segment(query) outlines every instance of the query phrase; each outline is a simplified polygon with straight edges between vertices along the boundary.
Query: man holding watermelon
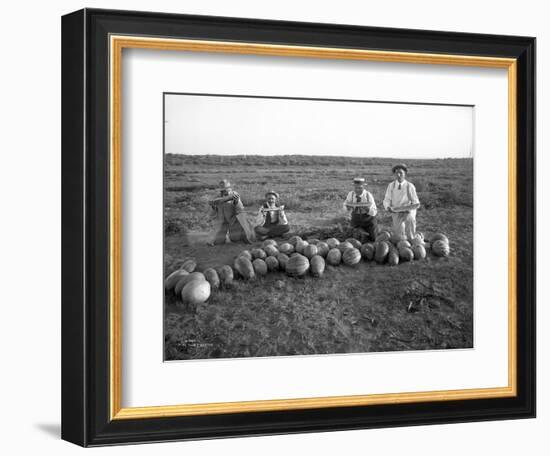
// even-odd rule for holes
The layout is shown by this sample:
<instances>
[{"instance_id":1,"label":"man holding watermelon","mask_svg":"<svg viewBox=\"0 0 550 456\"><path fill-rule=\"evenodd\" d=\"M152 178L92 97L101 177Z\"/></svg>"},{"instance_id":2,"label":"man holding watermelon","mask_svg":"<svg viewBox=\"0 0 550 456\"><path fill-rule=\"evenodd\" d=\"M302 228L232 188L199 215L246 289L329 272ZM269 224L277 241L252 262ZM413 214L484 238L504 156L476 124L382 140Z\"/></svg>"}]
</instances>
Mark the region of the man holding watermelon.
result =
<instances>
[{"instance_id":1,"label":"man holding watermelon","mask_svg":"<svg viewBox=\"0 0 550 456\"><path fill-rule=\"evenodd\" d=\"M233 190L229 181L225 179L220 182L220 196L209 202L212 210L211 214L214 219L214 231L213 238L208 245L221 244L226 243L228 235L231 242L237 242L241 241L251 243L255 241L255 235L246 217L245 209L238 193Z\"/></svg>"},{"instance_id":2,"label":"man holding watermelon","mask_svg":"<svg viewBox=\"0 0 550 456\"><path fill-rule=\"evenodd\" d=\"M289 232L290 227L284 210L284 205L277 205L279 198L279 194L271 189L265 195L266 201L259 210L258 215L258 224L255 228L256 235L258 240L263 240L270 238L281 236Z\"/></svg>"},{"instance_id":3,"label":"man holding watermelon","mask_svg":"<svg viewBox=\"0 0 550 456\"><path fill-rule=\"evenodd\" d=\"M345 199L343 207L351 216L350 226L356 230L356 237L362 242L369 240L374 241L378 233L378 228L376 216L377 212L377 208L372 194L365 189L366 184L364 178L357 177L353 179L354 190L350 191Z\"/></svg>"},{"instance_id":4,"label":"man holding watermelon","mask_svg":"<svg viewBox=\"0 0 550 456\"><path fill-rule=\"evenodd\" d=\"M409 241L414 240L416 233L416 212L420 205L415 186L410 182L405 179L408 172L408 167L404 164L398 164L391 169L396 179L388 185L383 203L384 208L391 213L393 224L393 233L397 236L406 236Z\"/></svg>"}]
</instances>

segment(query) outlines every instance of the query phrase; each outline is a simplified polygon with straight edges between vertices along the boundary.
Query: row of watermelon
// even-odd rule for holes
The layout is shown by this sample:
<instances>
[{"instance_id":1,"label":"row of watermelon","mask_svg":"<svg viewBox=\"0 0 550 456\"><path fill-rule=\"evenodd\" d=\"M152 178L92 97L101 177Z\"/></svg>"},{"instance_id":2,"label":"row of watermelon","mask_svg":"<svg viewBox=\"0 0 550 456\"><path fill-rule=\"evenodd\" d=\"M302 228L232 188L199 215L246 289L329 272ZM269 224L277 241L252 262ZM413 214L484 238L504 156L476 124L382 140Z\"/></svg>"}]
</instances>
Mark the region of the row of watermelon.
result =
<instances>
[{"instance_id":1,"label":"row of watermelon","mask_svg":"<svg viewBox=\"0 0 550 456\"><path fill-rule=\"evenodd\" d=\"M194 304L205 302L210 295L212 288L217 288L221 285L230 285L234 278L234 271L246 281L264 275L271 271L284 271L287 275L295 277L304 276L309 270L314 277L321 277L325 270L326 263L335 267L343 263L352 267L364 259L382 264L387 261L393 267L401 261L421 260L426 257L426 244L421 234L410 242L405 239L393 236L387 231L379 234L375 242L362 244L352 237L341 243L336 237L322 241L315 239L304 240L298 236L294 236L279 246L275 240L265 240L261 247L243 251L234 259L233 268L227 264L218 269L208 268L203 273L195 271L196 263L192 260L185 261L180 268L168 276L165 281L165 287L167 291L173 290L176 294L181 296L183 302ZM431 239L432 251L439 256L449 256L449 242L446 236L440 233Z\"/></svg>"}]
</instances>

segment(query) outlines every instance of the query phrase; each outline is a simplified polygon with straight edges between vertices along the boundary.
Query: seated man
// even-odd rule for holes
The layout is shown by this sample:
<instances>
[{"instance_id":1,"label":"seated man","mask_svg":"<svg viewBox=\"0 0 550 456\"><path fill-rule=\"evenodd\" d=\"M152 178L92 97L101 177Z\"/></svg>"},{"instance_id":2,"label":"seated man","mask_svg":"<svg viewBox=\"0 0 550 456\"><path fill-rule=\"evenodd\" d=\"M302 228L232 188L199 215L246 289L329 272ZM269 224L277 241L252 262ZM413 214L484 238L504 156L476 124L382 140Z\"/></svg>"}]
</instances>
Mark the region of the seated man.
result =
<instances>
[{"instance_id":1,"label":"seated man","mask_svg":"<svg viewBox=\"0 0 550 456\"><path fill-rule=\"evenodd\" d=\"M414 240L416 233L416 212L420 204L414 185L405 179L408 169L404 163L393 166L392 171L396 179L388 185L383 203L385 209L392 213L393 227L393 233L398 236L406 236L408 240Z\"/></svg>"},{"instance_id":2,"label":"seated man","mask_svg":"<svg viewBox=\"0 0 550 456\"><path fill-rule=\"evenodd\" d=\"M374 241L378 233L378 228L376 216L377 212L377 208L372 194L365 189L366 184L364 178L354 178L353 182L354 186L354 190L349 192L344 202L343 206L346 211L351 214L351 227L356 229L356 237L362 242L369 240Z\"/></svg>"},{"instance_id":3,"label":"seated man","mask_svg":"<svg viewBox=\"0 0 550 456\"><path fill-rule=\"evenodd\" d=\"M274 191L270 191L265 194L266 201L259 210L258 215L258 224L255 228L256 235L258 240L263 240L269 238L280 236L288 232L290 228L288 222L284 209L284 206L277 206L279 195Z\"/></svg>"},{"instance_id":4,"label":"seated man","mask_svg":"<svg viewBox=\"0 0 550 456\"><path fill-rule=\"evenodd\" d=\"M243 204L238 193L233 190L229 181L224 179L220 183L220 197L210 201L209 203L212 209L211 215L214 217L214 231L213 238L209 245L226 243L228 234L230 242L237 242L242 241L247 243L251 243L255 241L255 235L247 219Z\"/></svg>"}]
</instances>

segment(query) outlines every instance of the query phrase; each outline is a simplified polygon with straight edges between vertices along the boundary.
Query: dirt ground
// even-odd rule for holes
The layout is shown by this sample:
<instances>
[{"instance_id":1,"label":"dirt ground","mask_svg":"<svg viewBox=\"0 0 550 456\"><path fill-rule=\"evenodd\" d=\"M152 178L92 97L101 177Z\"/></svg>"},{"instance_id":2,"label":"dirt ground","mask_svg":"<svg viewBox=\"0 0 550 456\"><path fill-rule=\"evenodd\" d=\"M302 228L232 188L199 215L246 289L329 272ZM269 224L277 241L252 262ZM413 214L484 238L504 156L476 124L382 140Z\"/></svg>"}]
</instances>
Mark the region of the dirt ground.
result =
<instances>
[{"instance_id":1,"label":"dirt ground","mask_svg":"<svg viewBox=\"0 0 550 456\"><path fill-rule=\"evenodd\" d=\"M362 261L358 266L328 266L322 278L292 278L279 271L249 282L236 279L232 287L214 291L207 302L194 308L183 307L176 296L167 292L165 299L165 356L166 360L341 353L407 350L467 348L473 347L473 253L472 160L419 160L410 162L410 179L416 186L423 207L418 213L418 229L429 239L434 232L444 232L450 237L451 255L446 258L438 258L429 253L427 259L391 266ZM391 181L391 163L404 160L320 158L312 165L310 157L291 157L292 163L284 162L284 157L245 157L225 163L226 157L167 156L165 177L165 276L184 258L194 258L200 270L232 263L237 254L254 246L244 244L206 245L211 222L205 217L208 199L216 196L215 185L222 178L228 178L240 194L252 220L266 189L274 187L281 192L293 233L305 237L346 239L350 234L347 221L340 209L343 198L350 189L350 175L365 175L380 211L386 185ZM389 215L381 210L378 223L384 228L391 227Z\"/></svg>"}]
</instances>

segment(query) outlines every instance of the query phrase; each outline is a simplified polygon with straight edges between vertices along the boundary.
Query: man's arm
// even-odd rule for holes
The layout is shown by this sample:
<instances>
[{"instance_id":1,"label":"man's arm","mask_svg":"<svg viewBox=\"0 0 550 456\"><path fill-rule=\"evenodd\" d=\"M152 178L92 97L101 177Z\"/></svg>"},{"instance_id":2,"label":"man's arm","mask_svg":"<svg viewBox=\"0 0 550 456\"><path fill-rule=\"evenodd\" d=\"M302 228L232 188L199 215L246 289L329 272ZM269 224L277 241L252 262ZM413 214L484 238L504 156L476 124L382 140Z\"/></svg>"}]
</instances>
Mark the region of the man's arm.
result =
<instances>
[{"instance_id":1,"label":"man's arm","mask_svg":"<svg viewBox=\"0 0 550 456\"><path fill-rule=\"evenodd\" d=\"M349 192L343 204L343 209L347 212L351 212L352 208L347 205L349 203L353 203L352 192Z\"/></svg>"},{"instance_id":2,"label":"man's arm","mask_svg":"<svg viewBox=\"0 0 550 456\"><path fill-rule=\"evenodd\" d=\"M367 192L367 198L369 206L367 207L369 208L368 212L370 215L374 215L376 212L376 203L373 196L370 192Z\"/></svg>"}]
</instances>

